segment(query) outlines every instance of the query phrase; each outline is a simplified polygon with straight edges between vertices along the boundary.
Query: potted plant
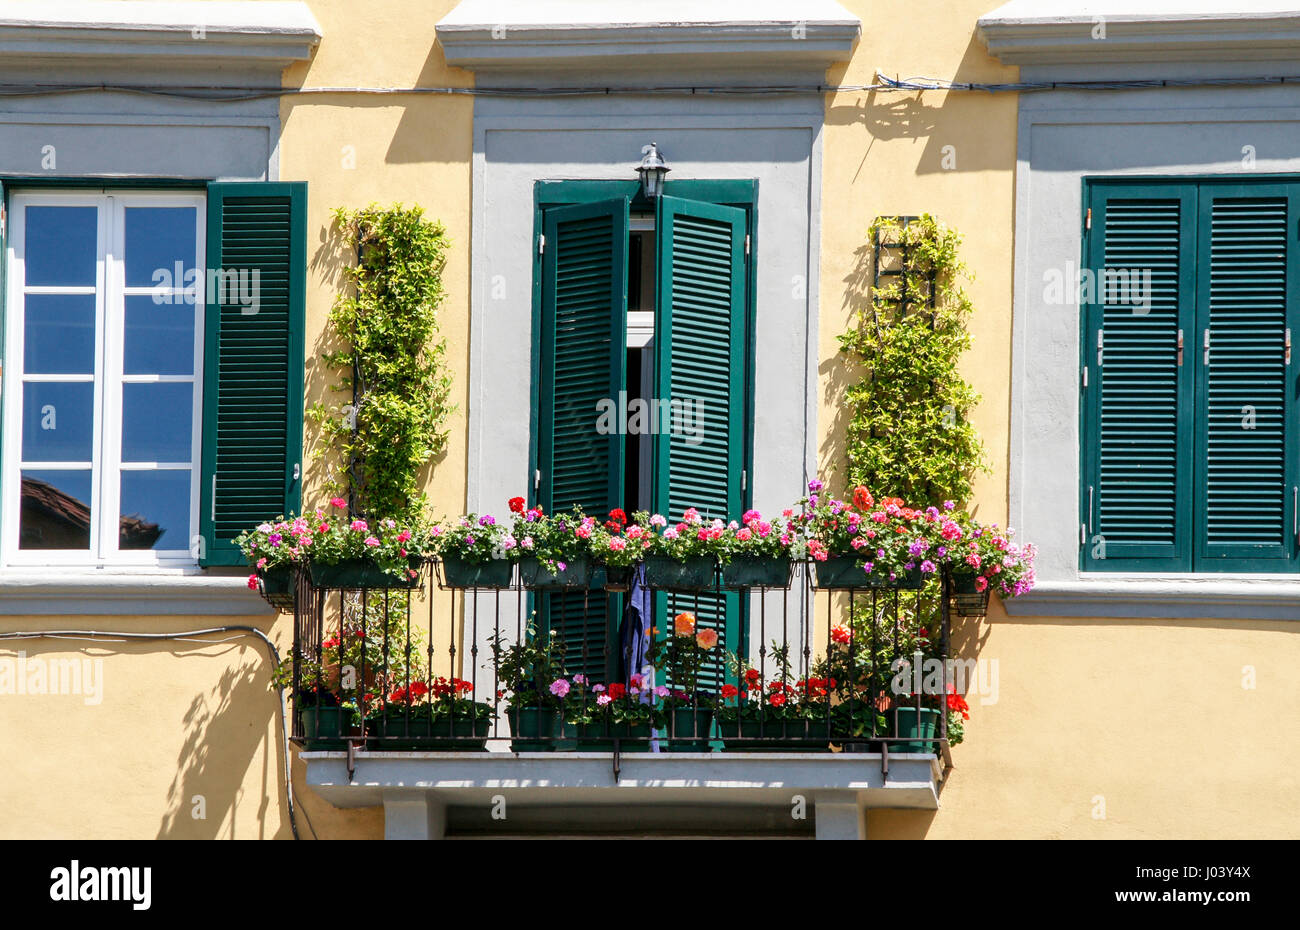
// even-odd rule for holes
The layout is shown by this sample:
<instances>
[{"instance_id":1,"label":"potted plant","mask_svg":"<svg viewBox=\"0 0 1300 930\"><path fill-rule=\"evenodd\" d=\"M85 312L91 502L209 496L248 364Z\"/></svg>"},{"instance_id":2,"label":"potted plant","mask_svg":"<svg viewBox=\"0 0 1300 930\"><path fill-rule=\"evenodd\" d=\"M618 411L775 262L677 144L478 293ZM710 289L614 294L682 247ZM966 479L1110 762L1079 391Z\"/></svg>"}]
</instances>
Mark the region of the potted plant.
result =
<instances>
[{"instance_id":1,"label":"potted plant","mask_svg":"<svg viewBox=\"0 0 1300 930\"><path fill-rule=\"evenodd\" d=\"M598 526L593 520L591 525L578 531L589 533L586 537L592 557L604 576L603 587L609 591L625 591L629 589L634 565L641 560L653 541L653 533L644 521L629 523L625 512L619 508L611 510L606 521ZM644 518L645 514L637 513L635 518Z\"/></svg>"},{"instance_id":2,"label":"potted plant","mask_svg":"<svg viewBox=\"0 0 1300 930\"><path fill-rule=\"evenodd\" d=\"M592 558L589 545L590 530L595 521L576 507L568 514L551 517L544 514L540 508L524 508L523 498L517 497L510 500L510 508L516 514L512 536L518 541L521 584L527 588L540 590L589 587L592 581Z\"/></svg>"},{"instance_id":3,"label":"potted plant","mask_svg":"<svg viewBox=\"0 0 1300 930\"><path fill-rule=\"evenodd\" d=\"M844 502L824 493L825 484L815 479L809 482L809 496L801 500L800 524L807 541L808 554L813 561L815 586L822 589L854 589L878 587L920 589L927 575L936 572L939 566L924 554L930 544L927 532L930 519L927 513L909 508L896 498L885 498L877 503L866 487L855 488L852 501Z\"/></svg>"},{"instance_id":4,"label":"potted plant","mask_svg":"<svg viewBox=\"0 0 1300 930\"><path fill-rule=\"evenodd\" d=\"M293 610L297 571L312 543L314 534L311 522L305 517L287 519L282 516L275 521L262 523L254 529L240 534L235 540L250 567L254 569L248 580L249 588L256 591L272 606L282 610Z\"/></svg>"},{"instance_id":5,"label":"potted plant","mask_svg":"<svg viewBox=\"0 0 1300 930\"><path fill-rule=\"evenodd\" d=\"M473 684L463 679L438 677L428 684L418 680L394 689L368 720L370 732L376 740L375 748L399 750L484 750L494 714L492 705L472 700Z\"/></svg>"},{"instance_id":6,"label":"potted plant","mask_svg":"<svg viewBox=\"0 0 1300 930\"><path fill-rule=\"evenodd\" d=\"M1001 531L996 525L986 527L966 517L956 526L960 533L951 533L944 554L949 565L954 606L959 616L982 617L986 614L990 595L996 588L1003 597L1014 597L1033 588L1035 548L1031 545L1019 546L1012 541L1014 530Z\"/></svg>"},{"instance_id":7,"label":"potted plant","mask_svg":"<svg viewBox=\"0 0 1300 930\"><path fill-rule=\"evenodd\" d=\"M734 655L729 656L729 663L739 670L739 686L728 684L723 686L716 714L719 735L726 751L828 751L830 743L832 710L831 695L837 682L814 675L796 681L790 665L788 645L773 643L772 654L780 671L775 679L766 681L760 671Z\"/></svg>"},{"instance_id":8,"label":"potted plant","mask_svg":"<svg viewBox=\"0 0 1300 930\"><path fill-rule=\"evenodd\" d=\"M643 558L646 572L646 584L651 588L674 590L698 591L714 586L717 561L723 546L726 525L718 518L707 525L695 507L684 510L681 522L671 526L663 515L645 516L639 513L636 523L659 530L652 534Z\"/></svg>"},{"instance_id":9,"label":"potted plant","mask_svg":"<svg viewBox=\"0 0 1300 930\"><path fill-rule=\"evenodd\" d=\"M511 749L515 752L543 752L555 750L561 733L561 701L549 688L553 682L563 677L563 647L555 630L543 636L538 633L531 618L521 641L508 646L499 629L491 637L495 674L502 687L497 696L507 700L506 714L512 733Z\"/></svg>"},{"instance_id":10,"label":"potted plant","mask_svg":"<svg viewBox=\"0 0 1300 930\"><path fill-rule=\"evenodd\" d=\"M770 521L764 520L760 512L752 509L745 512L740 523L732 522L723 537L720 555L722 583L725 588L742 589L753 587L789 588L792 570L791 550L800 546L790 522L793 511L788 511L780 518Z\"/></svg>"},{"instance_id":11,"label":"potted plant","mask_svg":"<svg viewBox=\"0 0 1300 930\"><path fill-rule=\"evenodd\" d=\"M513 534L490 514L468 514L444 527L436 525L430 530L434 548L439 558L444 586L450 588L504 588L510 585L514 562L518 554L517 544Z\"/></svg>"},{"instance_id":12,"label":"potted plant","mask_svg":"<svg viewBox=\"0 0 1300 930\"><path fill-rule=\"evenodd\" d=\"M557 678L548 689L563 703L563 732L566 739L572 739L578 751L609 752L617 748L622 752L649 752L653 729L663 726L663 716L640 682L626 686L621 683L602 684L592 683L581 673L569 679Z\"/></svg>"},{"instance_id":13,"label":"potted plant","mask_svg":"<svg viewBox=\"0 0 1300 930\"><path fill-rule=\"evenodd\" d=\"M669 751L709 751L709 744L717 696L699 690L699 678L711 652L719 643L718 631L708 628L698 628L695 614L683 612L676 615L671 633L661 649L656 650L655 658L664 658L662 664L668 689L662 704Z\"/></svg>"},{"instance_id":14,"label":"potted plant","mask_svg":"<svg viewBox=\"0 0 1300 930\"><path fill-rule=\"evenodd\" d=\"M353 589L400 587L412 588L419 584L419 569L428 550L415 523L401 524L391 518L372 520L349 517L346 513L347 501L335 497L330 503L336 512L328 517L317 511L319 522L313 528L309 566L313 585L317 587Z\"/></svg>"},{"instance_id":15,"label":"potted plant","mask_svg":"<svg viewBox=\"0 0 1300 930\"><path fill-rule=\"evenodd\" d=\"M963 696L955 693L954 684L948 683L946 701L938 694L923 693L901 696L896 708L889 715L894 721L893 736L899 738L888 743L891 752L937 753L939 748L938 740L942 732L940 726L941 714L947 714L947 738L950 746L960 743L964 737L964 721L969 719L969 707Z\"/></svg>"}]
</instances>

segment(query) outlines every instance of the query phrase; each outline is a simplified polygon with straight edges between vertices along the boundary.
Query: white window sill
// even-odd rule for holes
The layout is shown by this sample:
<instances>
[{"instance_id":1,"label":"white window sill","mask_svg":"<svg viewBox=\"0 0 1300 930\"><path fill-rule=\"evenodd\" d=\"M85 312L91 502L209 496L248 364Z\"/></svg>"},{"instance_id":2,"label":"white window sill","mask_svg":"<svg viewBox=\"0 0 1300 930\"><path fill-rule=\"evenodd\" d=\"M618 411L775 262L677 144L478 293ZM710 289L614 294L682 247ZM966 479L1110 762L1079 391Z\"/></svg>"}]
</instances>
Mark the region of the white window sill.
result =
<instances>
[{"instance_id":1,"label":"white window sill","mask_svg":"<svg viewBox=\"0 0 1300 930\"><path fill-rule=\"evenodd\" d=\"M1009 616L1045 616L1109 618L1300 620L1300 576L1269 574L1254 575L1228 574L1187 575L1177 574L1115 574L1089 573L1070 580L1039 580L1032 592L1003 602Z\"/></svg>"},{"instance_id":2,"label":"white window sill","mask_svg":"<svg viewBox=\"0 0 1300 930\"><path fill-rule=\"evenodd\" d=\"M218 574L198 569L149 569L25 568L0 569L0 615L13 616L35 615L196 616L264 616L272 610L247 584L246 570Z\"/></svg>"}]
</instances>

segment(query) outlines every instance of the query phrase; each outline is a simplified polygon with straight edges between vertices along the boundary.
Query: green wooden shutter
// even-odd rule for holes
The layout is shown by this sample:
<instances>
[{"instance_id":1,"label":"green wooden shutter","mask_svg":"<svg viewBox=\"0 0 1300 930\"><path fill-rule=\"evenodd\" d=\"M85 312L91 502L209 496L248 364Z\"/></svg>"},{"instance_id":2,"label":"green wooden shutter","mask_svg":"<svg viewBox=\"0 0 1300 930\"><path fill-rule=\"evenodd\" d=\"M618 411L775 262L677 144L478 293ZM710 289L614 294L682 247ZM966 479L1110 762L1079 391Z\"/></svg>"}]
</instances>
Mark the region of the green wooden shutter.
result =
<instances>
[{"instance_id":1,"label":"green wooden shutter","mask_svg":"<svg viewBox=\"0 0 1300 930\"><path fill-rule=\"evenodd\" d=\"M746 281L745 252L747 213L737 208L665 196L657 204L658 280L656 315L656 397L661 404L683 405L670 423L660 422L655 437L655 510L677 520L687 507L696 507L705 518L737 519L741 512L744 435ZM698 626L716 629L721 637L714 664L701 677L701 687L712 690L723 684L725 673L721 657L723 649L742 650L740 598L735 594L659 595L658 627L669 630L668 618L683 610L696 614Z\"/></svg>"},{"instance_id":2,"label":"green wooden shutter","mask_svg":"<svg viewBox=\"0 0 1300 930\"><path fill-rule=\"evenodd\" d=\"M209 270L206 300L201 497L201 523L206 565L241 565L244 559L232 542L235 536L259 522L300 509L303 408L306 247L306 183L220 183L208 185L207 265Z\"/></svg>"},{"instance_id":3,"label":"green wooden shutter","mask_svg":"<svg viewBox=\"0 0 1300 930\"><path fill-rule=\"evenodd\" d=\"M1091 188L1092 229L1087 242L1088 267L1084 280L1083 374L1084 450L1081 506L1083 567L1090 570L1190 570L1191 556L1193 401L1196 191L1194 185L1097 185ZM1186 348L1179 353L1180 331ZM1086 300L1090 282L1093 300Z\"/></svg>"},{"instance_id":4,"label":"green wooden shutter","mask_svg":"<svg viewBox=\"0 0 1300 930\"><path fill-rule=\"evenodd\" d=\"M1199 216L1199 310L1196 350L1200 372L1197 382L1197 496L1198 500L1197 569L1204 571L1286 571L1296 569L1294 498L1297 481L1297 437L1294 425L1297 365L1287 363L1287 335L1296 325L1294 308L1289 306L1288 289L1296 269L1297 255L1290 241L1297 227L1297 195L1295 185L1208 184L1201 188Z\"/></svg>"},{"instance_id":5,"label":"green wooden shutter","mask_svg":"<svg viewBox=\"0 0 1300 930\"><path fill-rule=\"evenodd\" d=\"M627 290L628 199L624 198L566 207L545 210L541 320L540 398L537 462L541 475L537 499L549 513L561 513L576 505L589 514L603 519L611 508L621 506L625 439L619 430L603 433L596 430L600 403L611 399L616 405L625 386ZM580 672L603 680L612 674L618 660L611 644L615 610L606 611L604 596L588 598L580 593L541 595L539 602L542 625L561 631L569 674Z\"/></svg>"}]
</instances>

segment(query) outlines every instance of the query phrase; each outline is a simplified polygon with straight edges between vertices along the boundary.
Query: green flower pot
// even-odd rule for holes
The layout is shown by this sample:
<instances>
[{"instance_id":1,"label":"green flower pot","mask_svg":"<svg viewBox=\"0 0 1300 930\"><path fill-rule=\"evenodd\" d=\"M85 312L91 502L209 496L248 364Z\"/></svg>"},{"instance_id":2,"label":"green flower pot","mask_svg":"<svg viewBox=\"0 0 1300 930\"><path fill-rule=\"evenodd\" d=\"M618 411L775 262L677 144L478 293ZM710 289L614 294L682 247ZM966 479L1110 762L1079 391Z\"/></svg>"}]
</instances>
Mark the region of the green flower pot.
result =
<instances>
[{"instance_id":1,"label":"green flower pot","mask_svg":"<svg viewBox=\"0 0 1300 930\"><path fill-rule=\"evenodd\" d=\"M601 587L608 592L624 592L630 589L633 566L624 566L596 565L593 574L592 587Z\"/></svg>"},{"instance_id":2,"label":"green flower pot","mask_svg":"<svg viewBox=\"0 0 1300 930\"><path fill-rule=\"evenodd\" d=\"M520 559L520 574L521 584L527 588L541 590L590 587L592 579L592 564L590 559L585 557L577 557L564 562L565 568L553 571L543 560L531 556Z\"/></svg>"},{"instance_id":3,"label":"green flower pot","mask_svg":"<svg viewBox=\"0 0 1300 930\"><path fill-rule=\"evenodd\" d=\"M411 718L407 721L405 711L390 711L369 721L369 735L375 738L369 747L375 750L476 751L484 750L492 722L490 718L475 719L468 716L433 718L412 708Z\"/></svg>"},{"instance_id":4,"label":"green flower pot","mask_svg":"<svg viewBox=\"0 0 1300 930\"><path fill-rule=\"evenodd\" d=\"M647 555L644 560L647 586L654 589L697 591L715 587L715 560L709 556L697 556L681 561L669 556L659 555Z\"/></svg>"},{"instance_id":5,"label":"green flower pot","mask_svg":"<svg viewBox=\"0 0 1300 930\"><path fill-rule=\"evenodd\" d=\"M769 557L737 555L721 567L723 586L730 589L740 589L753 587L786 588L790 586L792 571L792 561L787 557Z\"/></svg>"},{"instance_id":6,"label":"green flower pot","mask_svg":"<svg viewBox=\"0 0 1300 930\"><path fill-rule=\"evenodd\" d=\"M444 585L448 588L505 588L510 586L513 569L513 562L503 559L472 563L453 557L443 557L441 564Z\"/></svg>"},{"instance_id":7,"label":"green flower pot","mask_svg":"<svg viewBox=\"0 0 1300 930\"><path fill-rule=\"evenodd\" d=\"M897 707L895 721L895 737L910 738L911 742L890 741L887 746L891 752L926 753L938 753L938 742L922 742L918 740L938 737L939 731L940 711L922 707L919 711L913 706Z\"/></svg>"},{"instance_id":8,"label":"green flower pot","mask_svg":"<svg viewBox=\"0 0 1300 930\"><path fill-rule=\"evenodd\" d=\"M830 743L830 724L826 719L810 720L799 719L787 720L768 718L760 722L758 719L718 720L718 732L726 751L773 752L811 752L828 751Z\"/></svg>"},{"instance_id":9,"label":"green flower pot","mask_svg":"<svg viewBox=\"0 0 1300 930\"><path fill-rule=\"evenodd\" d=\"M551 707L509 707L506 712L512 734L511 749L515 752L550 752L557 748L557 741L561 734L561 718L558 710Z\"/></svg>"},{"instance_id":10,"label":"green flower pot","mask_svg":"<svg viewBox=\"0 0 1300 930\"><path fill-rule=\"evenodd\" d=\"M562 725L562 733L565 739L573 741L573 746L577 751L594 752L614 752L616 738L620 740L619 749L620 753L649 752L652 729L649 723L634 724L604 720L597 720L587 724L576 724L565 721Z\"/></svg>"},{"instance_id":11,"label":"green flower pot","mask_svg":"<svg viewBox=\"0 0 1300 930\"><path fill-rule=\"evenodd\" d=\"M669 710L666 728L668 738L661 744L668 752L710 752L710 737L714 710L710 708L698 708L688 707L674 707Z\"/></svg>"},{"instance_id":12,"label":"green flower pot","mask_svg":"<svg viewBox=\"0 0 1300 930\"><path fill-rule=\"evenodd\" d=\"M987 585L983 593L976 589L976 573L953 574L951 587L953 604L958 614L965 617L982 617L986 615L991 592L991 585Z\"/></svg>"},{"instance_id":13,"label":"green flower pot","mask_svg":"<svg viewBox=\"0 0 1300 930\"><path fill-rule=\"evenodd\" d=\"M414 558L408 563L409 569L417 572L416 577L397 578L371 561L360 559L354 559L332 564L312 562L309 567L312 584L318 588L351 589L413 588L419 585L420 560Z\"/></svg>"},{"instance_id":14,"label":"green flower pot","mask_svg":"<svg viewBox=\"0 0 1300 930\"><path fill-rule=\"evenodd\" d=\"M814 562L814 587L821 589L921 589L925 579L919 568L897 571L895 579L890 581L887 572L878 569L869 574L863 571L862 559L857 556L833 556L822 562Z\"/></svg>"},{"instance_id":15,"label":"green flower pot","mask_svg":"<svg viewBox=\"0 0 1300 930\"><path fill-rule=\"evenodd\" d=\"M349 741L348 736L359 736L359 731L352 724L352 711L335 706L331 707L308 706L301 709L301 714L305 751L329 751L346 750Z\"/></svg>"},{"instance_id":16,"label":"green flower pot","mask_svg":"<svg viewBox=\"0 0 1300 930\"><path fill-rule=\"evenodd\" d=\"M259 593L270 605L280 610L293 611L295 604L294 597L296 574L293 565L283 565L257 571L259 582Z\"/></svg>"}]
</instances>

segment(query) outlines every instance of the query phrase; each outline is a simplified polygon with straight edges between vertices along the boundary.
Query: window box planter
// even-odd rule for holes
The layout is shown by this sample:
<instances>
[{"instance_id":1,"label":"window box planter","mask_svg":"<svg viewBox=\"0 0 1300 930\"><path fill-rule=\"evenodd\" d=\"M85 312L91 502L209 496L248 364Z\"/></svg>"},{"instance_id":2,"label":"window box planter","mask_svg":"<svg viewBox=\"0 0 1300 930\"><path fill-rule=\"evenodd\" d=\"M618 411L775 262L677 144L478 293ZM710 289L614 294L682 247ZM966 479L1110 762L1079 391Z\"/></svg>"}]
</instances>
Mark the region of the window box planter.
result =
<instances>
[{"instance_id":1,"label":"window box planter","mask_svg":"<svg viewBox=\"0 0 1300 930\"><path fill-rule=\"evenodd\" d=\"M633 570L633 566L613 566L604 564L595 566L593 581L593 587L598 586L609 592L625 592L630 590Z\"/></svg>"},{"instance_id":2,"label":"window box planter","mask_svg":"<svg viewBox=\"0 0 1300 930\"><path fill-rule=\"evenodd\" d=\"M814 562L814 586L819 589L868 589L873 588L918 590L923 586L924 578L919 568L897 572L894 580L890 581L885 573L877 572L869 575L863 571L861 558L854 556L833 556L822 562Z\"/></svg>"},{"instance_id":3,"label":"window box planter","mask_svg":"<svg viewBox=\"0 0 1300 930\"><path fill-rule=\"evenodd\" d=\"M369 746L376 750L423 750L428 751L441 750L484 751L492 720L488 717L477 718L466 716L432 718L428 714L412 711L408 722L405 709L388 712L371 720L369 735L376 738Z\"/></svg>"},{"instance_id":4,"label":"window box planter","mask_svg":"<svg viewBox=\"0 0 1300 930\"><path fill-rule=\"evenodd\" d=\"M491 559L484 562L470 563L457 558L444 556L441 562L441 571L444 586L448 588L506 588L510 586L513 570L513 562L506 559Z\"/></svg>"},{"instance_id":5,"label":"window box planter","mask_svg":"<svg viewBox=\"0 0 1300 930\"><path fill-rule=\"evenodd\" d=\"M591 584L593 573L591 559L584 557L576 557L570 561L566 561L564 570L557 568L554 572L543 560L530 556L520 560L520 582L526 588L542 590L573 588L588 588Z\"/></svg>"},{"instance_id":6,"label":"window box planter","mask_svg":"<svg viewBox=\"0 0 1300 930\"><path fill-rule=\"evenodd\" d=\"M293 611L294 607L294 598L296 583L296 574L295 567L291 565L285 565L257 571L259 593L267 603L279 610Z\"/></svg>"},{"instance_id":7,"label":"window box planter","mask_svg":"<svg viewBox=\"0 0 1300 930\"><path fill-rule=\"evenodd\" d=\"M792 574L792 560L785 558L739 555L732 557L731 561L721 566L722 581L723 587L731 589L741 589L753 587L778 588L789 588Z\"/></svg>"},{"instance_id":8,"label":"window box planter","mask_svg":"<svg viewBox=\"0 0 1300 930\"><path fill-rule=\"evenodd\" d=\"M573 741L573 746L577 751L594 752L613 752L615 747L615 739L619 740L619 751L623 753L634 752L649 752L652 729L649 723L632 723L597 720L586 724L563 723L562 732L565 739Z\"/></svg>"},{"instance_id":9,"label":"window box planter","mask_svg":"<svg viewBox=\"0 0 1300 930\"><path fill-rule=\"evenodd\" d=\"M647 555L644 560L647 586L653 588L675 590L697 591L714 587L716 564L713 558L706 556L693 557L682 561L663 555Z\"/></svg>"},{"instance_id":10,"label":"window box planter","mask_svg":"<svg viewBox=\"0 0 1300 930\"><path fill-rule=\"evenodd\" d=\"M920 742L920 740L938 737L939 730L940 710L925 708L917 709L917 707L898 707L895 713L895 737L910 738L911 742L891 742L887 744L891 752L930 753L938 753L938 742Z\"/></svg>"},{"instance_id":11,"label":"window box planter","mask_svg":"<svg viewBox=\"0 0 1300 930\"><path fill-rule=\"evenodd\" d=\"M411 588L419 586L420 559L412 559L409 563L409 569L417 572L416 577L398 578L384 570L375 563L361 559L343 561L333 564L311 563L309 568L312 584L319 588L352 589Z\"/></svg>"},{"instance_id":12,"label":"window box planter","mask_svg":"<svg viewBox=\"0 0 1300 930\"><path fill-rule=\"evenodd\" d=\"M666 728L667 732L666 750L672 752L710 752L710 737L714 711L710 708L696 708L687 706L671 708L668 712Z\"/></svg>"},{"instance_id":13,"label":"window box planter","mask_svg":"<svg viewBox=\"0 0 1300 930\"><path fill-rule=\"evenodd\" d=\"M953 606L960 617L986 617L991 591L991 586L986 587L982 593L976 589L976 575L972 573L952 575Z\"/></svg>"},{"instance_id":14,"label":"window box planter","mask_svg":"<svg viewBox=\"0 0 1300 930\"><path fill-rule=\"evenodd\" d=\"M511 749L515 752L549 752L557 749L556 742L561 734L561 715L555 707L511 707L507 709L506 714L512 733Z\"/></svg>"},{"instance_id":15,"label":"window box planter","mask_svg":"<svg viewBox=\"0 0 1300 930\"><path fill-rule=\"evenodd\" d=\"M332 751L346 749L351 737L356 737L353 741L360 742L360 730L351 723L353 711L335 706L313 706L301 708L301 714L305 751Z\"/></svg>"},{"instance_id":16,"label":"window box planter","mask_svg":"<svg viewBox=\"0 0 1300 930\"><path fill-rule=\"evenodd\" d=\"M828 751L830 743L830 723L826 720L791 719L787 720L769 718L761 721L757 719L719 720L718 731L726 752L763 752L778 751L807 752Z\"/></svg>"}]
</instances>

